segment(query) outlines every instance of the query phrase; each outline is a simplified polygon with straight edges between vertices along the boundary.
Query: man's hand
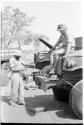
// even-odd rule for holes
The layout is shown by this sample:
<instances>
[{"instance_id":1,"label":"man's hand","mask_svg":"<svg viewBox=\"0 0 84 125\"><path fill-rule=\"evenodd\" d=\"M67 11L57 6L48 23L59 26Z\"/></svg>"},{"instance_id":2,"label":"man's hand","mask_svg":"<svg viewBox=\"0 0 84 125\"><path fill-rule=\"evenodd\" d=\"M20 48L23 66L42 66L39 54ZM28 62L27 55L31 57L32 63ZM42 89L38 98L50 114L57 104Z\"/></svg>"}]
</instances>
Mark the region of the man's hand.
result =
<instances>
[{"instance_id":1,"label":"man's hand","mask_svg":"<svg viewBox=\"0 0 84 125\"><path fill-rule=\"evenodd\" d=\"M51 50L49 50L48 54L49 52L49 54L53 52L52 48Z\"/></svg>"},{"instance_id":2,"label":"man's hand","mask_svg":"<svg viewBox=\"0 0 84 125\"><path fill-rule=\"evenodd\" d=\"M66 58L70 55L67 54L62 57L65 58Z\"/></svg>"},{"instance_id":3,"label":"man's hand","mask_svg":"<svg viewBox=\"0 0 84 125\"><path fill-rule=\"evenodd\" d=\"M67 56L68 55L64 55L63 58L66 58Z\"/></svg>"}]
</instances>

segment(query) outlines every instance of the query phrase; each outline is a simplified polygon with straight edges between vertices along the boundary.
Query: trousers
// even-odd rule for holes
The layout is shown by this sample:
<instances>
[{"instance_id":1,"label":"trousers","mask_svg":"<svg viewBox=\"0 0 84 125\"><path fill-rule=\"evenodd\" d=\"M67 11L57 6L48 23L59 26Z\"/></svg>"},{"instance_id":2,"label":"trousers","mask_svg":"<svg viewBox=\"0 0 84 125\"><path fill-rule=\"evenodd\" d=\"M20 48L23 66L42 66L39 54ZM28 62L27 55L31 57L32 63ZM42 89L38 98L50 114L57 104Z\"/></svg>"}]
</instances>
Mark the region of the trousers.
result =
<instances>
[{"instance_id":1,"label":"trousers","mask_svg":"<svg viewBox=\"0 0 84 125\"><path fill-rule=\"evenodd\" d=\"M14 72L16 73L12 73L11 80L11 93L10 94L11 100L15 101L19 101L24 102L24 87L23 80L19 72Z\"/></svg>"},{"instance_id":2,"label":"trousers","mask_svg":"<svg viewBox=\"0 0 84 125\"><path fill-rule=\"evenodd\" d=\"M61 48L62 49L52 51L51 55L50 56L50 69L52 70L54 67L54 73L57 75L61 75L62 71L62 56L65 55L65 49Z\"/></svg>"}]
</instances>

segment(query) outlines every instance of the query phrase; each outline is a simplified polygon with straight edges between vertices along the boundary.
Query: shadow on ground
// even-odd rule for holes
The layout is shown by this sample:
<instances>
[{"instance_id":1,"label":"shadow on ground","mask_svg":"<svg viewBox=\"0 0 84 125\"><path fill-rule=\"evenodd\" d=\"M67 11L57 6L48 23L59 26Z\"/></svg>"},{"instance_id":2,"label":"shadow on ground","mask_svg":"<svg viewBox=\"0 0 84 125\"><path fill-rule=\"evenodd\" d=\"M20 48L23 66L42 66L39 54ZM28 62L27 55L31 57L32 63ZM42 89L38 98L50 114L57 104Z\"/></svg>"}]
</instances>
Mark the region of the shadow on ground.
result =
<instances>
[{"instance_id":1,"label":"shadow on ground","mask_svg":"<svg viewBox=\"0 0 84 125\"><path fill-rule=\"evenodd\" d=\"M76 117L71 110L68 104L68 102L62 102L54 99L53 95L37 95L39 96L31 97L25 97L25 107L27 114L33 117L37 112L34 110L37 108L43 107L45 110L46 108L45 112L51 111L55 111L55 113L54 114L59 117L62 118L77 119ZM1 96L1 99L0 100L7 103L9 106L10 104L10 96Z\"/></svg>"},{"instance_id":2,"label":"shadow on ground","mask_svg":"<svg viewBox=\"0 0 84 125\"><path fill-rule=\"evenodd\" d=\"M35 109L37 108L44 107L46 110L46 112L51 111L57 111L55 113L58 117L63 118L78 119L76 117L71 110L68 104L68 102L63 102L56 100L54 100L53 95L38 95L40 96L30 97L25 97L25 107L28 114L29 115L34 116L36 114Z\"/></svg>"},{"instance_id":3,"label":"shadow on ground","mask_svg":"<svg viewBox=\"0 0 84 125\"><path fill-rule=\"evenodd\" d=\"M10 104L10 96L1 96L1 99L0 99L2 102L6 102L9 106Z\"/></svg>"}]
</instances>

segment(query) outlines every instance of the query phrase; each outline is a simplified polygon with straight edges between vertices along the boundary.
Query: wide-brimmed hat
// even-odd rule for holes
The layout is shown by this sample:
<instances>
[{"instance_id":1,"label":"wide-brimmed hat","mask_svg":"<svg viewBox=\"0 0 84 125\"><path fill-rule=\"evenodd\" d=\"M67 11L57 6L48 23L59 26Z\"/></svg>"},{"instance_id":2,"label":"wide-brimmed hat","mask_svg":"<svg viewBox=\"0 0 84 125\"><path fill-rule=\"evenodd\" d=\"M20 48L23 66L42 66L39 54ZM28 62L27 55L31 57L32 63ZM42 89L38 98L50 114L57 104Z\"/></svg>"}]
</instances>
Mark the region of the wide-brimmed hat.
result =
<instances>
[{"instance_id":1,"label":"wide-brimmed hat","mask_svg":"<svg viewBox=\"0 0 84 125\"><path fill-rule=\"evenodd\" d=\"M59 24L57 28L58 31L65 30L68 28L64 25L66 24Z\"/></svg>"}]
</instances>

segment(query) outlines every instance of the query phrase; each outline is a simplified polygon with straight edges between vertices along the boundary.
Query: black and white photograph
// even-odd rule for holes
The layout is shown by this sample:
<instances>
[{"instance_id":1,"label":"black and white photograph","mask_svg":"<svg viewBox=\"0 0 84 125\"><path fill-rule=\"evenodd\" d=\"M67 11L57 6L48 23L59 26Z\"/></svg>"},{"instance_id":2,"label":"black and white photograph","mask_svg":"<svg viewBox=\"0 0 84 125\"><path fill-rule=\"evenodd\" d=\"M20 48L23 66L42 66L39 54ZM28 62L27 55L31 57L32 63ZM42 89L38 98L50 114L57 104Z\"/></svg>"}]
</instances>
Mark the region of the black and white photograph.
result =
<instances>
[{"instance_id":1,"label":"black and white photograph","mask_svg":"<svg viewBox=\"0 0 84 125\"><path fill-rule=\"evenodd\" d=\"M0 67L0 123L33 123L48 124L46 123L53 124L83 124L83 45L82 22L82 0L60 0L50 1L45 0L41 1L23 0L5 0L1 1L0 20L0 24L1 28L0 33L0 62L1 60Z\"/></svg>"}]
</instances>

